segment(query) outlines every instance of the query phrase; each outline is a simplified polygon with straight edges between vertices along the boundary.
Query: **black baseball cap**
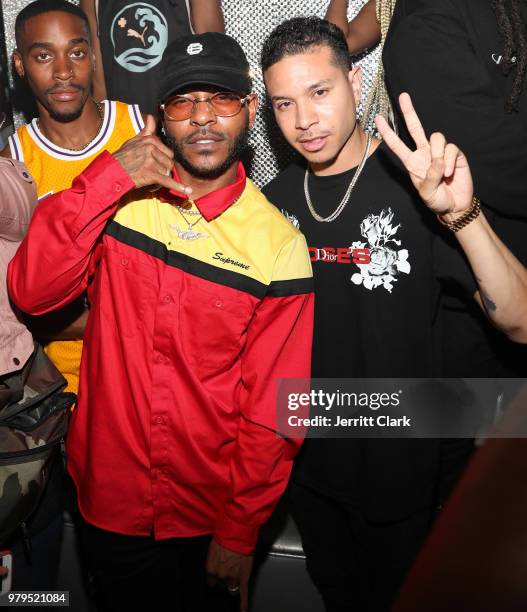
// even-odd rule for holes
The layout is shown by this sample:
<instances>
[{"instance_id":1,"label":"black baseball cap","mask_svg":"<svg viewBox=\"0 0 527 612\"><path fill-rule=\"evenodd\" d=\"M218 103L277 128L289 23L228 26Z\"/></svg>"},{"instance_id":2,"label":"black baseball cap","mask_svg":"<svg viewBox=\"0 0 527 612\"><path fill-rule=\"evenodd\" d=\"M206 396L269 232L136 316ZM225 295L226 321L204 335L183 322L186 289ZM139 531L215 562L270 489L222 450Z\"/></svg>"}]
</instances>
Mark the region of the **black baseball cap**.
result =
<instances>
[{"instance_id":1,"label":"black baseball cap","mask_svg":"<svg viewBox=\"0 0 527 612\"><path fill-rule=\"evenodd\" d=\"M235 39L225 34L216 32L208 32L202 34L182 36L166 47L162 60L161 78L158 94L158 101L163 102L169 96L185 87L195 84L202 84L214 86L241 94L248 94L251 90L250 66L243 50Z\"/></svg>"}]
</instances>

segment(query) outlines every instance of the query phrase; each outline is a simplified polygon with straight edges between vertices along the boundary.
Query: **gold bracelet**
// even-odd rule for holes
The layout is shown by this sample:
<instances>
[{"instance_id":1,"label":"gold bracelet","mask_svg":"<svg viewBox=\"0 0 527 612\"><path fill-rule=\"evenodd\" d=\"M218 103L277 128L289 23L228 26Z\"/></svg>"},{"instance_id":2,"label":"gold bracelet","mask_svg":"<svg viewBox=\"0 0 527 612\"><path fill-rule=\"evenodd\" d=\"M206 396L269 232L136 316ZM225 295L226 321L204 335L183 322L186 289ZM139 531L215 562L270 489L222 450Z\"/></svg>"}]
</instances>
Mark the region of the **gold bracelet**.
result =
<instances>
[{"instance_id":1,"label":"gold bracelet","mask_svg":"<svg viewBox=\"0 0 527 612\"><path fill-rule=\"evenodd\" d=\"M455 220L450 222L445 220L442 215L437 215L439 221L449 229L454 232L458 231L469 224L478 217L481 211L481 205L480 201L478 197L474 195L472 201L470 209L465 212L462 216Z\"/></svg>"}]
</instances>

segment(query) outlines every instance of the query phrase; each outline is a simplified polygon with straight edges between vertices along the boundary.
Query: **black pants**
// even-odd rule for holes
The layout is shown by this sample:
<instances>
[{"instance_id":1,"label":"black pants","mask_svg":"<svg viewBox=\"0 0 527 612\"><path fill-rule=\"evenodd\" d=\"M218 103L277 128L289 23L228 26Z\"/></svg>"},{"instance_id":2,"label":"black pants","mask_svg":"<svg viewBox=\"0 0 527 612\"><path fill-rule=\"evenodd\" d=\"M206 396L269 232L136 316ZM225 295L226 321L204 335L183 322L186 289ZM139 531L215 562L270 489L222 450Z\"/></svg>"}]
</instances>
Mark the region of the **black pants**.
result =
<instances>
[{"instance_id":1,"label":"black pants","mask_svg":"<svg viewBox=\"0 0 527 612\"><path fill-rule=\"evenodd\" d=\"M239 599L231 596L223 589L206 587L205 565L210 536L161 540L156 541L153 537L127 536L99 529L85 521L80 521L82 546L97 589L97 607L102 612L128 612L133 609L154 612L168 610L172 612L234 612L239 610Z\"/></svg>"},{"instance_id":2,"label":"black pants","mask_svg":"<svg viewBox=\"0 0 527 612\"><path fill-rule=\"evenodd\" d=\"M324 497L316 492L293 483L291 489L292 514L298 526L307 560L307 571L323 598L327 612L388 612L394 599L426 536L431 522L431 511L419 512L406 519L391 523L374 524L365 519L358 508Z\"/></svg>"}]
</instances>

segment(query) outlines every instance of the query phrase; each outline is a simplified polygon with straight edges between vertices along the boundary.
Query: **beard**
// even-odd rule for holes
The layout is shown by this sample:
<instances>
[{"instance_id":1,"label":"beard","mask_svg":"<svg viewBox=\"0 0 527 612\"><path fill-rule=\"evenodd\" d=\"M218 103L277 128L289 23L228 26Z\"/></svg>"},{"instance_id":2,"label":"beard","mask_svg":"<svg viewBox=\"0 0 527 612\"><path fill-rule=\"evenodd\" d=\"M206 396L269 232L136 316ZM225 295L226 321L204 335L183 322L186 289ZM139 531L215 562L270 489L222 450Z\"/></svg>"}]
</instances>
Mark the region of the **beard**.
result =
<instances>
[{"instance_id":1,"label":"beard","mask_svg":"<svg viewBox=\"0 0 527 612\"><path fill-rule=\"evenodd\" d=\"M60 123L68 123L77 119L80 117L89 98L89 92L80 87L71 85L72 88L82 91L84 94L78 108L67 113L61 113L54 109L46 98L40 100L40 101L46 109L50 117L54 120ZM45 93L49 93L53 90L50 90Z\"/></svg>"},{"instance_id":2,"label":"beard","mask_svg":"<svg viewBox=\"0 0 527 612\"><path fill-rule=\"evenodd\" d=\"M217 178L224 174L232 165L240 159L243 153L248 146L249 132L249 120L238 134L235 139L231 142L225 159L214 166L206 165L198 166L190 162L185 156L183 150L183 144L195 135L194 134L182 140L178 140L167 135L165 138L166 144L173 150L175 161L179 162L183 168L193 176L197 178L208 180L212 180ZM225 138L225 134L219 134ZM207 153L203 157L208 158Z\"/></svg>"},{"instance_id":3,"label":"beard","mask_svg":"<svg viewBox=\"0 0 527 612\"><path fill-rule=\"evenodd\" d=\"M54 109L50 108L47 109L50 117L54 120L60 123L68 123L77 119L81 116L84 107L84 103L78 110L67 113L57 113Z\"/></svg>"}]
</instances>

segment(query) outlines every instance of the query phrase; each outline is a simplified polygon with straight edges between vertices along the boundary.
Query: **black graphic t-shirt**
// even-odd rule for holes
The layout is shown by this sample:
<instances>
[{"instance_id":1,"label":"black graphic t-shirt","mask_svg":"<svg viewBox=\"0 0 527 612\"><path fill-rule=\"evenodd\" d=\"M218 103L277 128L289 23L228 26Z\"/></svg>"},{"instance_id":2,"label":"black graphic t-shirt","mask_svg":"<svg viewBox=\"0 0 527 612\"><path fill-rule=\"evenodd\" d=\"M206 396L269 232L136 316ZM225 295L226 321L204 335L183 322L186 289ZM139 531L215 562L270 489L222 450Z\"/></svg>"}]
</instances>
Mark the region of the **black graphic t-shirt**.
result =
<instances>
[{"instance_id":1,"label":"black graphic t-shirt","mask_svg":"<svg viewBox=\"0 0 527 612\"><path fill-rule=\"evenodd\" d=\"M191 33L190 19L186 0L150 0L146 2L128 2L124 0L99 0L97 12L98 29L102 53L108 98L139 105L144 113L157 113L156 98L160 75L160 65L165 47L179 36Z\"/></svg>"},{"instance_id":2,"label":"black graphic t-shirt","mask_svg":"<svg viewBox=\"0 0 527 612\"><path fill-rule=\"evenodd\" d=\"M344 210L334 222L326 223L316 221L308 209L304 192L305 165L292 164L265 187L263 192L305 236L310 250L315 282L315 326L312 373L314 378L392 377L427 377L440 375L438 351L432 327L437 311L441 279L459 283L473 294L476 288L471 273L461 255L436 234L439 224L418 197L405 171L382 143L369 158ZM420 440L314 440L308 440L296 468L296 479L331 495L353 503L363 496L359 482L370 477L368 468L374 471L373 479L379 491L401 484L398 473L413 469L420 458L412 451ZM313 206L319 215L326 217L336 209L355 173L353 169L333 176L317 176L309 173L308 186ZM374 453L365 453L365 449L375 447L382 441L379 465L365 465L378 462Z\"/></svg>"}]
</instances>

